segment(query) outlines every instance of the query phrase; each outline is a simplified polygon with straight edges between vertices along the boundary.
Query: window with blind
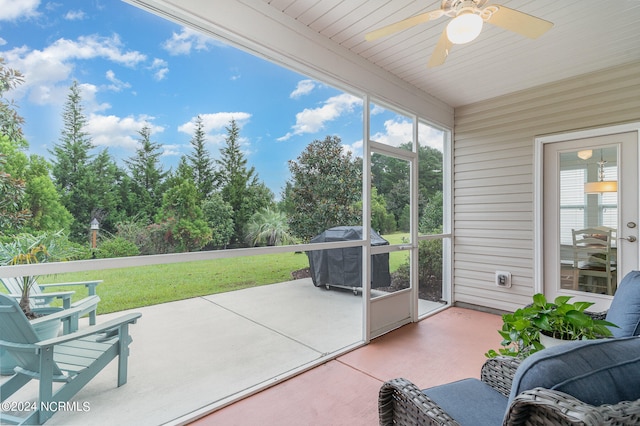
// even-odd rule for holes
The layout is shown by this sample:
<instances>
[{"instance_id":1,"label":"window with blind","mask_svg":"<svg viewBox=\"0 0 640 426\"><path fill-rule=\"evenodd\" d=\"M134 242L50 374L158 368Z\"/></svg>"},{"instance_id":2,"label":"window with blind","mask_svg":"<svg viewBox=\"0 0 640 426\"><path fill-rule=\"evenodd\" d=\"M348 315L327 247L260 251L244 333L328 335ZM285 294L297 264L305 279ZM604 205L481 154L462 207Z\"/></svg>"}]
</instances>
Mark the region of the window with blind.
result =
<instances>
[{"instance_id":1,"label":"window with blind","mask_svg":"<svg viewBox=\"0 0 640 426\"><path fill-rule=\"evenodd\" d=\"M572 245L572 229L582 229L589 226L603 226L617 228L617 192L585 195L584 185L587 181L587 166L576 168L560 169L560 237L562 245ZM617 180L617 166L604 167L604 174L605 180ZM594 217L588 216L593 211Z\"/></svg>"}]
</instances>

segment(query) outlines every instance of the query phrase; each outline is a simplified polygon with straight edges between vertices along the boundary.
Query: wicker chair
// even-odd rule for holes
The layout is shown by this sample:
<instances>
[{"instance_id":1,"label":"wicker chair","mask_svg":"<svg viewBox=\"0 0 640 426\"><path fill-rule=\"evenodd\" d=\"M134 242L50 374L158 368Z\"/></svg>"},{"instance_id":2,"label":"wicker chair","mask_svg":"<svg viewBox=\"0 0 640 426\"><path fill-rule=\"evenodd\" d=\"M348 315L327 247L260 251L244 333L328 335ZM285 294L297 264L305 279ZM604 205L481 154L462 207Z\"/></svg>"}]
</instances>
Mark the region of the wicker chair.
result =
<instances>
[{"instance_id":1,"label":"wicker chair","mask_svg":"<svg viewBox=\"0 0 640 426\"><path fill-rule=\"evenodd\" d=\"M507 404L514 379L521 385L532 379L520 370L517 377L516 372L521 363L518 359L506 357L497 357L486 361L481 370L481 380L504 397L507 408L497 407L503 413L496 413L500 418L504 416L504 425L640 425L640 399L594 406L584 402L566 393L538 386L520 392ZM423 391L408 380L400 378L384 382L379 393L379 415L380 425L459 425L458 421L440 405L427 395L431 389ZM640 375L626 371L619 372L629 383L622 386L631 388L631 393L640 397L640 383L637 381ZM615 365L629 364L625 357L629 358L635 366L633 368L638 369L640 362L637 358L640 349L633 349L634 353L627 355L621 354L615 356ZM623 339L606 339L613 345L615 340L621 341L623 352L628 352L629 345L640 347L640 338L627 338ZM526 360L523 368L533 370L540 361ZM542 351L535 355L538 359L545 358L542 352L559 353L562 349L553 348ZM470 403L468 399L446 403L464 407ZM473 425L494 424L476 416ZM535 381L545 382L545 379L539 380L540 370L529 373ZM577 342L577 346L587 346L589 342ZM602 377L592 378L599 384ZM562 380L552 377L547 380ZM558 376L557 371L550 376ZM565 349L565 353L573 351Z\"/></svg>"}]
</instances>

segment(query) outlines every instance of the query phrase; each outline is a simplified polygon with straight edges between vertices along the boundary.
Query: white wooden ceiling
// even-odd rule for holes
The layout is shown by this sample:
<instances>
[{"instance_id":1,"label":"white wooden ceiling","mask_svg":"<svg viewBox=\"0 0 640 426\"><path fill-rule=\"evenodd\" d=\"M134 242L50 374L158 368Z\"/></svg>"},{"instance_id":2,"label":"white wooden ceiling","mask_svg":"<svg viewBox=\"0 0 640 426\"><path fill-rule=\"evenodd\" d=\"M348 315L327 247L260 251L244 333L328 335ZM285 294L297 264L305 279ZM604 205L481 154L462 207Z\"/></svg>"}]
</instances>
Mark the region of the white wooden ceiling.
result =
<instances>
[{"instance_id":1,"label":"white wooden ceiling","mask_svg":"<svg viewBox=\"0 0 640 426\"><path fill-rule=\"evenodd\" d=\"M294 20L409 83L454 107L468 104L570 77L640 60L640 0L496 0L488 3L500 4L554 22L554 28L536 40L531 40L514 33L486 24L478 38L469 44L454 46L445 64L434 68L426 68L429 57L448 20L444 17L373 42L364 41L367 32L423 12L441 8L441 1L427 0L261 0L274 10L269 13L280 18Z\"/></svg>"}]
</instances>

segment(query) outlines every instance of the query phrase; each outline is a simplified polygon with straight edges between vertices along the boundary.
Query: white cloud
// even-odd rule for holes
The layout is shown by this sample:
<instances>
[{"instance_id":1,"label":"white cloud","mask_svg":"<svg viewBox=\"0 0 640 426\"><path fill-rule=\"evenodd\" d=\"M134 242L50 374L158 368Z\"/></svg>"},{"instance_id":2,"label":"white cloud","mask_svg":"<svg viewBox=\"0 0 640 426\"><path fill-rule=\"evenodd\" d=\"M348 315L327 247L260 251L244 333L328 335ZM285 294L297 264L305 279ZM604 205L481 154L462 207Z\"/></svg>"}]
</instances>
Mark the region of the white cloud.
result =
<instances>
[{"instance_id":1,"label":"white cloud","mask_svg":"<svg viewBox=\"0 0 640 426\"><path fill-rule=\"evenodd\" d=\"M292 126L292 131L276 140L282 141L289 140L292 136L310 133L315 133L323 129L326 122L332 121L346 113L352 112L356 105L362 105L362 99L346 93L329 98L321 107L312 109L306 109L296 114L296 124Z\"/></svg>"},{"instance_id":2,"label":"white cloud","mask_svg":"<svg viewBox=\"0 0 640 426\"><path fill-rule=\"evenodd\" d=\"M385 131L371 135L371 139L375 141L397 147L402 144L413 140L413 126L412 122L404 120L397 120L391 119L384 122Z\"/></svg>"},{"instance_id":3,"label":"white cloud","mask_svg":"<svg viewBox=\"0 0 640 426\"><path fill-rule=\"evenodd\" d=\"M28 18L37 15L37 9L40 3L40 0L0 0L0 21L7 21L16 20L22 18Z\"/></svg>"},{"instance_id":4,"label":"white cloud","mask_svg":"<svg viewBox=\"0 0 640 426\"><path fill-rule=\"evenodd\" d=\"M436 149L443 152L444 148L444 133L443 131L427 125L420 122L418 134L419 138L419 142L421 146L428 146Z\"/></svg>"},{"instance_id":5,"label":"white cloud","mask_svg":"<svg viewBox=\"0 0 640 426\"><path fill-rule=\"evenodd\" d=\"M144 115L136 116L120 117L113 115L90 114L87 120L87 124L84 130L91 135L93 143L98 146L111 147L120 147L131 151L135 151L140 136L138 132L146 125L151 129L151 135L165 131L163 127L150 123L151 117Z\"/></svg>"},{"instance_id":6,"label":"white cloud","mask_svg":"<svg viewBox=\"0 0 640 426\"><path fill-rule=\"evenodd\" d=\"M115 73L113 70L108 70L105 76L110 83L112 84L108 85L109 90L111 90L115 92L120 92L122 89L131 87L131 85L116 78Z\"/></svg>"},{"instance_id":7,"label":"white cloud","mask_svg":"<svg viewBox=\"0 0 640 426\"><path fill-rule=\"evenodd\" d=\"M376 115L381 113L386 112L386 109L374 104L372 109L370 113L370 115Z\"/></svg>"},{"instance_id":8,"label":"white cloud","mask_svg":"<svg viewBox=\"0 0 640 426\"><path fill-rule=\"evenodd\" d=\"M58 90L60 85L68 86L74 70L76 61L103 58L115 63L129 67L133 67L146 60L146 56L138 51L127 51L123 49L121 41L117 35L110 37L100 37L96 35L78 37L78 40L59 39L42 50L31 50L24 46L0 53L5 57L8 66L22 71L25 76L25 83L17 88L14 95L18 98L28 94L30 100L37 104L55 103L61 100L47 95Z\"/></svg>"},{"instance_id":9,"label":"white cloud","mask_svg":"<svg viewBox=\"0 0 640 426\"><path fill-rule=\"evenodd\" d=\"M161 157L177 157L182 155L181 149L180 145L171 144L167 144L162 146L163 150Z\"/></svg>"},{"instance_id":10,"label":"white cloud","mask_svg":"<svg viewBox=\"0 0 640 426\"><path fill-rule=\"evenodd\" d=\"M169 71L169 69L167 68L163 68L158 70L153 74L155 80L158 81L160 81L164 79Z\"/></svg>"},{"instance_id":11,"label":"white cloud","mask_svg":"<svg viewBox=\"0 0 640 426\"><path fill-rule=\"evenodd\" d=\"M81 10L70 10L65 14L64 19L71 21L78 20L83 20L86 16L86 14Z\"/></svg>"},{"instance_id":12,"label":"white cloud","mask_svg":"<svg viewBox=\"0 0 640 426\"><path fill-rule=\"evenodd\" d=\"M164 59L154 58L152 64L147 68L154 72L154 80L160 81L164 79L169 71L168 64Z\"/></svg>"},{"instance_id":13,"label":"white cloud","mask_svg":"<svg viewBox=\"0 0 640 426\"><path fill-rule=\"evenodd\" d=\"M229 126L231 119L235 120L237 126L241 129L251 118L251 114L244 112L218 112L220 113L200 114L202 121L205 134L205 138L208 143L215 144L222 144L227 136L226 128ZM196 116L189 121L179 126L178 130L191 136L195 134Z\"/></svg>"},{"instance_id":14,"label":"white cloud","mask_svg":"<svg viewBox=\"0 0 640 426\"><path fill-rule=\"evenodd\" d=\"M231 81L235 81L240 79L242 76L240 71L238 67L231 67L229 70L231 74L229 78Z\"/></svg>"},{"instance_id":15,"label":"white cloud","mask_svg":"<svg viewBox=\"0 0 640 426\"><path fill-rule=\"evenodd\" d=\"M107 103L97 103L96 95L99 91L98 87L92 84L85 83L81 83L79 86L84 112L89 114L97 112L102 111L108 110L112 106ZM65 88L65 94L64 98L66 101L68 93L68 90L69 89Z\"/></svg>"},{"instance_id":16,"label":"white cloud","mask_svg":"<svg viewBox=\"0 0 640 426\"><path fill-rule=\"evenodd\" d=\"M343 144L343 152L345 153L350 152L356 157L362 156L363 142L362 138L359 140L351 144Z\"/></svg>"},{"instance_id":17,"label":"white cloud","mask_svg":"<svg viewBox=\"0 0 640 426\"><path fill-rule=\"evenodd\" d=\"M0 38L0 46L4 45L8 42L6 40L1 37Z\"/></svg>"},{"instance_id":18,"label":"white cloud","mask_svg":"<svg viewBox=\"0 0 640 426\"><path fill-rule=\"evenodd\" d=\"M163 48L173 56L190 54L193 49L198 50L208 50L209 46L227 47L225 45L209 37L187 27L183 27L180 33L173 32L171 38L166 40L162 45Z\"/></svg>"},{"instance_id":19,"label":"white cloud","mask_svg":"<svg viewBox=\"0 0 640 426\"><path fill-rule=\"evenodd\" d=\"M384 122L384 132L379 132L375 134L371 135L371 139L378 142L394 146L398 146L413 140L413 127L412 122L398 118L390 119ZM420 123L418 133L420 146L428 146L443 151L444 136L442 131L422 123Z\"/></svg>"},{"instance_id":20,"label":"white cloud","mask_svg":"<svg viewBox=\"0 0 640 426\"><path fill-rule=\"evenodd\" d=\"M298 82L295 90L290 94L290 98L295 99L308 94L316 87L316 83L312 80L302 80Z\"/></svg>"}]
</instances>

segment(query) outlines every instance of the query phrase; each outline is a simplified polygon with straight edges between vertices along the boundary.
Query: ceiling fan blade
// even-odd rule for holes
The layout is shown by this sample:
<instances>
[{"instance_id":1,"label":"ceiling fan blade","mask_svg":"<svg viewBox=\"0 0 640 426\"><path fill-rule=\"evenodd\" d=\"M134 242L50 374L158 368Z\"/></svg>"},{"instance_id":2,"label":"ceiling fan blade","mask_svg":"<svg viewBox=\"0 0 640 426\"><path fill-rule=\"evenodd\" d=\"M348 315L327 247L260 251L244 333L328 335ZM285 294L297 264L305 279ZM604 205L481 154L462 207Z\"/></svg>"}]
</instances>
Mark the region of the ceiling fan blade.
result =
<instances>
[{"instance_id":1,"label":"ceiling fan blade","mask_svg":"<svg viewBox=\"0 0 640 426\"><path fill-rule=\"evenodd\" d=\"M482 10L489 12L489 16L485 21L497 26L533 39L538 37L553 27L553 23L513 9L498 5L491 5Z\"/></svg>"},{"instance_id":2,"label":"ceiling fan blade","mask_svg":"<svg viewBox=\"0 0 640 426\"><path fill-rule=\"evenodd\" d=\"M449 40L446 33L446 28L442 33L442 34L433 52L427 65L429 68L437 66L444 64L447 57L453 44Z\"/></svg>"},{"instance_id":3,"label":"ceiling fan blade","mask_svg":"<svg viewBox=\"0 0 640 426\"><path fill-rule=\"evenodd\" d=\"M436 19L442 16L445 13L440 9L423 13L395 23L381 28L366 34L364 38L368 41L373 41L377 39L412 27L428 21Z\"/></svg>"}]
</instances>

